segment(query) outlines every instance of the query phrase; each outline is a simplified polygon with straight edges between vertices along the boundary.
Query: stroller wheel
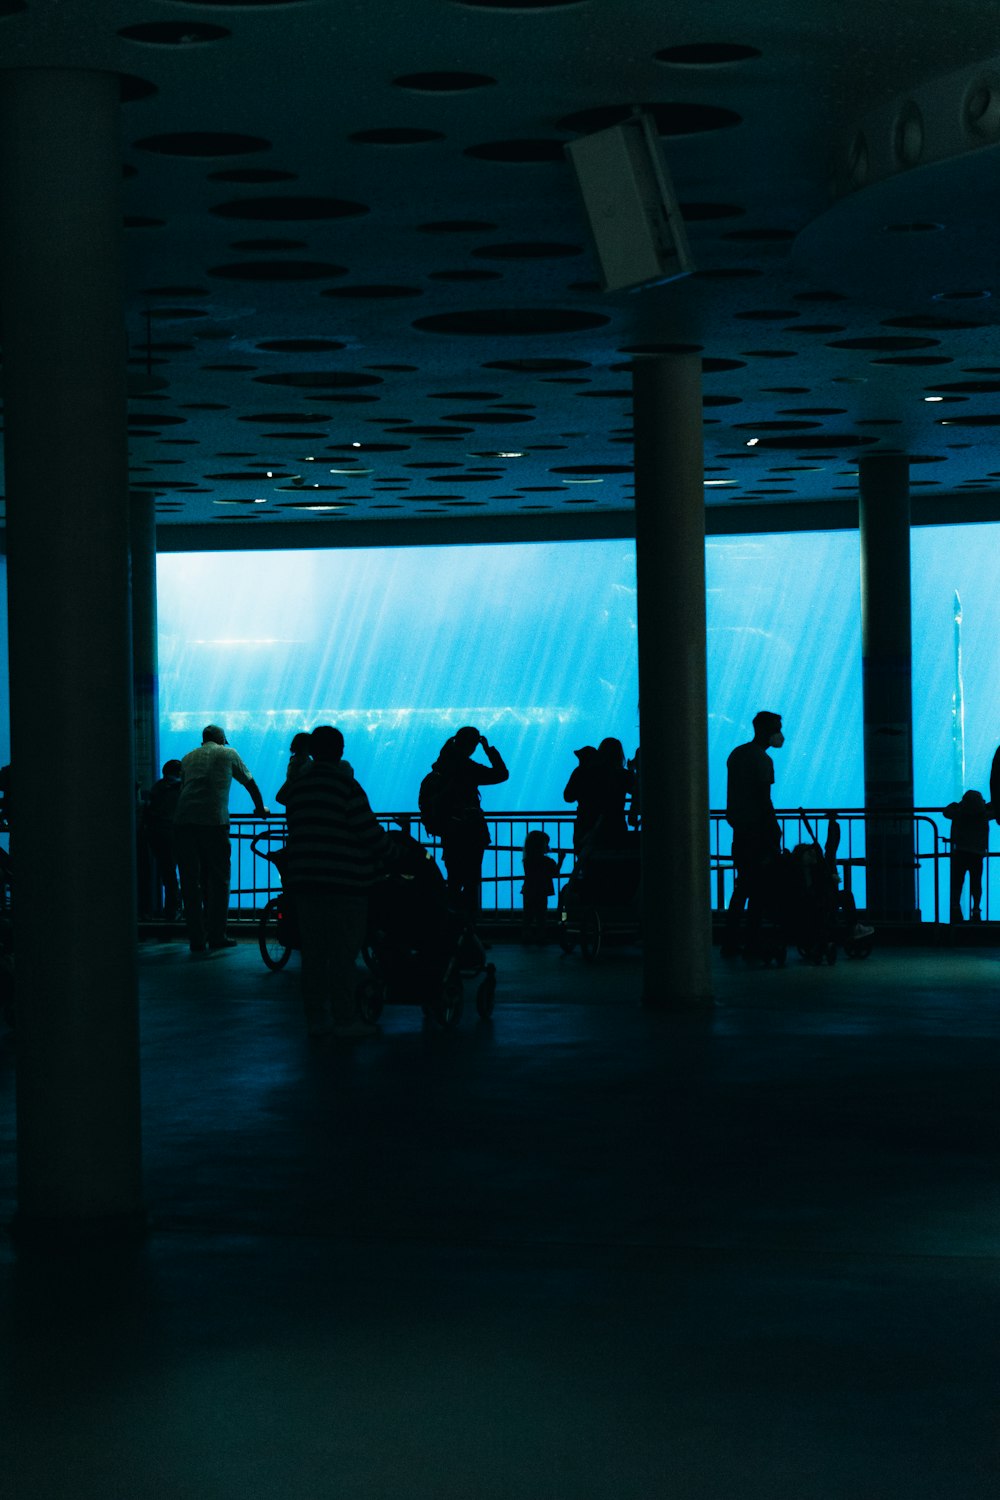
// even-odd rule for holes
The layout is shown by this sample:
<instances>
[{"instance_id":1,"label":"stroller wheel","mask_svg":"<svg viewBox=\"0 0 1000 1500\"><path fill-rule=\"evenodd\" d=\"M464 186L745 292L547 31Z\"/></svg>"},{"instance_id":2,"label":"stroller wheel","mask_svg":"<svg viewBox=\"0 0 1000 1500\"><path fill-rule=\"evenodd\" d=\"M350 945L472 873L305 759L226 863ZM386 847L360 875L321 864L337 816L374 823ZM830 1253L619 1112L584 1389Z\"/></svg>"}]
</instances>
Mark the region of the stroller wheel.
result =
<instances>
[{"instance_id":1,"label":"stroller wheel","mask_svg":"<svg viewBox=\"0 0 1000 1500\"><path fill-rule=\"evenodd\" d=\"M286 943L282 924L284 920L281 897L275 897L268 902L261 915L258 925L258 943L261 956L266 966L272 970L279 970L286 965L291 955L292 949Z\"/></svg>"},{"instance_id":2,"label":"stroller wheel","mask_svg":"<svg viewBox=\"0 0 1000 1500\"><path fill-rule=\"evenodd\" d=\"M593 962L597 958L601 948L602 928L599 912L593 908L587 908L581 918L580 934L581 952L584 959L588 962Z\"/></svg>"},{"instance_id":3,"label":"stroller wheel","mask_svg":"<svg viewBox=\"0 0 1000 1500\"><path fill-rule=\"evenodd\" d=\"M435 1020L443 1027L450 1029L458 1025L461 1015L463 1003L463 986L461 974L456 965L449 964L444 976L440 992L433 1005L432 1013Z\"/></svg>"},{"instance_id":4,"label":"stroller wheel","mask_svg":"<svg viewBox=\"0 0 1000 1500\"><path fill-rule=\"evenodd\" d=\"M356 1001L359 1013L363 1020L369 1022L376 1022L381 1015L384 1007L384 988L373 975L366 975L361 979L356 992Z\"/></svg>"},{"instance_id":5,"label":"stroller wheel","mask_svg":"<svg viewBox=\"0 0 1000 1500\"><path fill-rule=\"evenodd\" d=\"M476 1000L477 1011L481 1019L488 1019L492 1016L495 1004L496 984L495 966L491 964L487 966L486 976L477 987Z\"/></svg>"}]
</instances>

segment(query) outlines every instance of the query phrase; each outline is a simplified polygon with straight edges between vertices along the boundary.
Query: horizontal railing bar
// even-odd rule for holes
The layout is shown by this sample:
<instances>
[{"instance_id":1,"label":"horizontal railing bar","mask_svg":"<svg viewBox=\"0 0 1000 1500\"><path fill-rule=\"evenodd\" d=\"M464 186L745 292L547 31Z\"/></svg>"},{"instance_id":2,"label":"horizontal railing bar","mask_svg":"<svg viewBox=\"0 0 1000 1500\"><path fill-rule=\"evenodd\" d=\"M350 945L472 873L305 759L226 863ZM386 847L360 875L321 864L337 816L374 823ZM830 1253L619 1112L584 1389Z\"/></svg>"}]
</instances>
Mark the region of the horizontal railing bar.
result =
<instances>
[{"instance_id":1,"label":"horizontal railing bar","mask_svg":"<svg viewBox=\"0 0 1000 1500\"><path fill-rule=\"evenodd\" d=\"M928 908L935 923L941 920L942 886L948 911L949 843L941 808L884 808L872 813L856 807L835 810L842 834L836 861L845 890L849 892L865 871L864 837L866 828L875 821L905 819L912 824L914 835L914 863L918 880L925 889L917 896L921 911ZM574 810L565 808L522 811L490 811L484 815L494 841L486 850L482 883L499 911L519 909L522 873L515 863L527 833L539 828L549 833L552 854L563 857L560 880L572 874ZM271 848L279 847L285 836L284 814L275 814L264 820L253 814L234 814L230 826L235 847L232 898L235 903L260 907L279 889L275 868L265 859L246 855L251 839L261 834ZM733 872L730 831L721 810L710 811L710 863L715 912L723 911L731 891ZM786 845L809 841L803 824L806 818L818 838L831 810L829 806L775 810ZM383 827L403 826L438 857L441 841L425 833L416 810L376 813ZM988 913L990 869L995 855L986 856L983 910ZM501 893L507 896L507 905L500 905Z\"/></svg>"}]
</instances>

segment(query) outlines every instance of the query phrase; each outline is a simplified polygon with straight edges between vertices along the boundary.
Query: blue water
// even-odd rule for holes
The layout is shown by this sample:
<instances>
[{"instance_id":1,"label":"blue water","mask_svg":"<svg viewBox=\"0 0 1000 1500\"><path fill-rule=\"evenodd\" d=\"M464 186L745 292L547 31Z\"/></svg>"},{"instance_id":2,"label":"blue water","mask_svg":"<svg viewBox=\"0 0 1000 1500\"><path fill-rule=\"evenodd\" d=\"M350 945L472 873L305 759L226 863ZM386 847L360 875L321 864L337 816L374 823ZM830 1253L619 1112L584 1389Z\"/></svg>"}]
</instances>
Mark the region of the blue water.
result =
<instances>
[{"instance_id":1,"label":"blue water","mask_svg":"<svg viewBox=\"0 0 1000 1500\"><path fill-rule=\"evenodd\" d=\"M292 733L320 722L338 723L346 735L347 756L375 806L388 811L414 807L419 783L446 737L462 723L475 723L500 749L512 773L508 784L484 794L488 806L509 811L559 807L577 747L615 735L631 754L639 740L634 547L620 542L252 554L162 555L158 565L163 759L197 743L203 723L221 721L270 800L281 780ZM858 542L854 534L711 540L707 548L711 797L714 806L725 800L725 758L733 745L749 737L752 715L763 706L784 713L788 743L778 758L777 796L785 803L857 805L862 799Z\"/></svg>"},{"instance_id":2,"label":"blue water","mask_svg":"<svg viewBox=\"0 0 1000 1500\"><path fill-rule=\"evenodd\" d=\"M162 759L181 755L199 741L204 722L222 721L270 801L281 781L291 735L318 722L337 722L346 734L348 756L377 809L413 808L419 782L446 736L462 723L475 723L498 745L511 770L509 783L484 795L486 806L509 811L560 807L575 748L614 734L631 754L638 742L635 565L632 544L615 541L530 545L261 553L163 554L158 561ZM750 733L750 718L762 706L784 714L787 743L775 756L777 804L857 806L863 801L858 534L842 532L711 539L707 544L710 797L715 808L725 801L725 755ZM992 754L1000 737L1000 656L993 641L1000 569L1000 525L915 529L912 539L915 788L917 804L940 806L961 791L953 712L956 682L954 595L961 595L965 784L986 790ZM0 758L10 757L5 713L0 716ZM6 658L5 611L0 611L0 662ZM243 810L243 793L234 790L233 810Z\"/></svg>"}]
</instances>

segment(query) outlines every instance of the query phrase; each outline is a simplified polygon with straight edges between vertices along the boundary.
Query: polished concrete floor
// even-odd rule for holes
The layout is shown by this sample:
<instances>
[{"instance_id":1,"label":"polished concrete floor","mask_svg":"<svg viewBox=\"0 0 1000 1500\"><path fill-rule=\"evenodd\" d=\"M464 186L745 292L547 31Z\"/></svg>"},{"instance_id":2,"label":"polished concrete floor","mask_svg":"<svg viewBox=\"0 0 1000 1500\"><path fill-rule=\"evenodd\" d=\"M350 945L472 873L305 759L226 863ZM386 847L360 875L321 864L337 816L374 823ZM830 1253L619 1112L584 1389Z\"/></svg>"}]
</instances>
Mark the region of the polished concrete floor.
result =
<instances>
[{"instance_id":1,"label":"polished concrete floor","mask_svg":"<svg viewBox=\"0 0 1000 1500\"><path fill-rule=\"evenodd\" d=\"M717 962L717 1005L705 1016L643 1011L637 952L612 949L590 968L575 955L497 946L497 1012L483 1024L470 1004L454 1033L427 1028L415 1008L388 1009L380 1039L353 1044L307 1041L300 1018L296 968L268 974L252 945L197 961L180 944L147 942L142 947L145 1153L150 1232L141 1249L48 1258L0 1242L0 1328L6 1353L0 1429L0 1494L7 1500L248 1500L660 1500L975 1500L1000 1493L1000 953L991 949L878 951L866 962L760 972ZM13 1212L13 1040L0 1040L0 1216Z\"/></svg>"}]
</instances>

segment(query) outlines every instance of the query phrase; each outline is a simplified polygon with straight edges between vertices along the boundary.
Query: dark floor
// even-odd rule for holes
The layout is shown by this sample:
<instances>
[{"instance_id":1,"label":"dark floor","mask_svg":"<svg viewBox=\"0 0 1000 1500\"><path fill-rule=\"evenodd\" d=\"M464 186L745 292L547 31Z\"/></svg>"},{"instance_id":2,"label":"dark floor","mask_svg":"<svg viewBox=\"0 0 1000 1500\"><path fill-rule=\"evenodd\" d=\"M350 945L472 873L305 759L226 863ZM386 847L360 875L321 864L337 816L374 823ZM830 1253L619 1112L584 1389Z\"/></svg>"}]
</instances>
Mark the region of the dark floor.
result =
<instances>
[{"instance_id":1,"label":"dark floor","mask_svg":"<svg viewBox=\"0 0 1000 1500\"><path fill-rule=\"evenodd\" d=\"M370 1500L953 1500L1000 1494L1000 1181L998 1175L999 954L991 949L878 951L866 962L759 972L718 963L716 1007L708 1016L654 1014L640 1008L636 951L610 951L591 968L554 950L494 949L501 983L493 1022L478 1022L471 1000L455 1033L425 1028L418 1009L388 1009L381 1039L352 1045L305 1040L298 1007L297 970L266 973L253 946L195 961L178 942L142 945L146 1186L152 1230L140 1252L47 1262L0 1242L0 1314L9 1383L0 1415L0 1494L7 1500L216 1500ZM13 1211L13 1042L0 1040L0 1216Z\"/></svg>"}]
</instances>

